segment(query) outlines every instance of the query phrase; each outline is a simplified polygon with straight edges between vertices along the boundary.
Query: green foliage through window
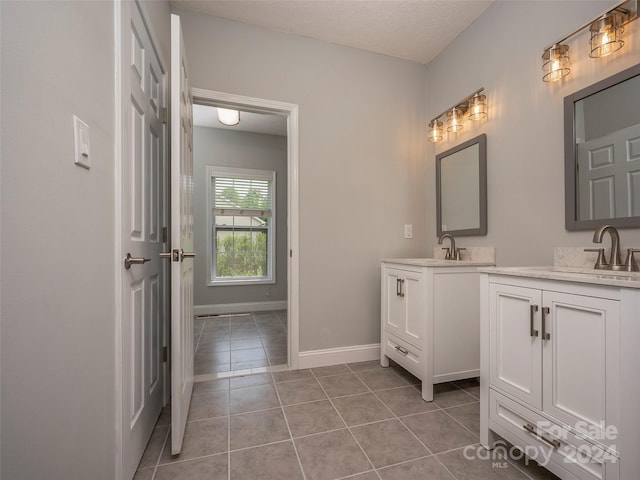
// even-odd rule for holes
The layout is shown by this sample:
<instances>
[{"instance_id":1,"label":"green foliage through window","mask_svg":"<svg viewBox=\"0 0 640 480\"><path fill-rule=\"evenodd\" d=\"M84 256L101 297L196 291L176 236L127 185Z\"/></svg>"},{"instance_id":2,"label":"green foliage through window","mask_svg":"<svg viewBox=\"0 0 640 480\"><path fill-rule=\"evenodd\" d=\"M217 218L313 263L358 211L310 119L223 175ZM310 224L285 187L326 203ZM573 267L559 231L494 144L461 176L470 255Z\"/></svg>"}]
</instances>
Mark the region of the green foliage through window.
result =
<instances>
[{"instance_id":1,"label":"green foliage through window","mask_svg":"<svg viewBox=\"0 0 640 480\"><path fill-rule=\"evenodd\" d=\"M267 277L267 236L266 231L242 231L222 230L218 229L216 237L216 274L218 278L257 277Z\"/></svg>"}]
</instances>

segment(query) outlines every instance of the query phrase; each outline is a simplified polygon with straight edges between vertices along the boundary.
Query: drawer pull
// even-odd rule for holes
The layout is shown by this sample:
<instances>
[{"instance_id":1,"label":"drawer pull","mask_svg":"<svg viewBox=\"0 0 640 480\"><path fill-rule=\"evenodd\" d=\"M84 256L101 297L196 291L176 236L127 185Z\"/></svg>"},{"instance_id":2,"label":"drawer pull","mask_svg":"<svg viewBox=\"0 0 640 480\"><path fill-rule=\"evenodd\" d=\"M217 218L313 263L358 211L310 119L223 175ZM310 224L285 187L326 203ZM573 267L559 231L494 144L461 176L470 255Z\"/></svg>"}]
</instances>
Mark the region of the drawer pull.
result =
<instances>
[{"instance_id":1,"label":"drawer pull","mask_svg":"<svg viewBox=\"0 0 640 480\"><path fill-rule=\"evenodd\" d=\"M559 440L546 438L543 434L539 434L534 426L528 423L523 425L523 429L528 432L532 434L538 438L549 444L555 448L560 448L561 444Z\"/></svg>"},{"instance_id":2,"label":"drawer pull","mask_svg":"<svg viewBox=\"0 0 640 480\"><path fill-rule=\"evenodd\" d=\"M398 345L394 347L396 348L395 349L400 352L400 353L404 355L408 355L408 350Z\"/></svg>"}]
</instances>

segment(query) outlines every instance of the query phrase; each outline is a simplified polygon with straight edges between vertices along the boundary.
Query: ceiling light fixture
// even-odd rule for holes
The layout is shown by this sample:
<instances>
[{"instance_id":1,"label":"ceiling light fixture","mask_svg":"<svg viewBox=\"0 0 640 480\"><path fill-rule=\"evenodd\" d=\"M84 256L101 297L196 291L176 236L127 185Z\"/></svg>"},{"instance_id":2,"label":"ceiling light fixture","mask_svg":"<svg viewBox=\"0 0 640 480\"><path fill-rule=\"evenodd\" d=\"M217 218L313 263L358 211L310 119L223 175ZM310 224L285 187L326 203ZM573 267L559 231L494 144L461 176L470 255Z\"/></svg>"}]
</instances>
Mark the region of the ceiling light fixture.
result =
<instances>
[{"instance_id":1,"label":"ceiling light fixture","mask_svg":"<svg viewBox=\"0 0 640 480\"><path fill-rule=\"evenodd\" d=\"M462 100L441 113L430 121L428 128L428 140L434 143L443 139L443 122L440 118L446 118L446 122L447 132L455 133L460 132L463 128L464 115L468 113L468 119L475 121L480 120L487 117L487 97L483 94L484 88L480 88L466 97Z\"/></svg>"},{"instance_id":2,"label":"ceiling light fixture","mask_svg":"<svg viewBox=\"0 0 640 480\"><path fill-rule=\"evenodd\" d=\"M550 82L558 81L570 74L569 46L563 43L589 27L590 33L590 58L600 58L611 54L624 47L624 41L620 38L624 30L623 26L638 18L638 5L640 0L625 0L599 17L587 23L554 43L545 49L542 56L543 62L543 82Z\"/></svg>"},{"instance_id":3,"label":"ceiling light fixture","mask_svg":"<svg viewBox=\"0 0 640 480\"><path fill-rule=\"evenodd\" d=\"M219 122L227 126L234 126L240 123L240 112L237 110L228 109L224 108L217 107L218 118Z\"/></svg>"}]
</instances>

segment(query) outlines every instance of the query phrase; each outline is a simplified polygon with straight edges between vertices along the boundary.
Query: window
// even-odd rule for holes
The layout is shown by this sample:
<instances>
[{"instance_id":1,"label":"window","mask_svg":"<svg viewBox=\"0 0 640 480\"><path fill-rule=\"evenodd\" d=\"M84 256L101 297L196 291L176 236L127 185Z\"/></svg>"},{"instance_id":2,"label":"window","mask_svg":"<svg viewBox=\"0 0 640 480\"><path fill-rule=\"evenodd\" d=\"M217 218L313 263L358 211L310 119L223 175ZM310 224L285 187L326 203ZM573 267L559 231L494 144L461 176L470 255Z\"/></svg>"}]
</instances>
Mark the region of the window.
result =
<instances>
[{"instance_id":1,"label":"window","mask_svg":"<svg viewBox=\"0 0 640 480\"><path fill-rule=\"evenodd\" d=\"M275 229L275 171L222 167L208 167L209 194L211 213L210 217L211 247L211 266L210 285L274 283Z\"/></svg>"}]
</instances>

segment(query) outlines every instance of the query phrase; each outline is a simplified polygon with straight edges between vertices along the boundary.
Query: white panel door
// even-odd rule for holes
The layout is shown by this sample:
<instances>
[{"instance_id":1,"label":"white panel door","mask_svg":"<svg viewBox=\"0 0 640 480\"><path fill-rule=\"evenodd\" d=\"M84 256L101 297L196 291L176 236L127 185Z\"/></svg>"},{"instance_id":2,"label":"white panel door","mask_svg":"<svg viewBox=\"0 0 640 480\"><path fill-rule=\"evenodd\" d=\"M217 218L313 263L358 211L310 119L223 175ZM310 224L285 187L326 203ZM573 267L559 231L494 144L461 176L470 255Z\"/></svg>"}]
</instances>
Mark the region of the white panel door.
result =
<instances>
[{"instance_id":1,"label":"white panel door","mask_svg":"<svg viewBox=\"0 0 640 480\"><path fill-rule=\"evenodd\" d=\"M490 319L491 323L490 354L490 383L517 398L536 408L542 408L541 350L540 323L541 301L542 295L540 290L497 284L490 284Z\"/></svg>"},{"instance_id":2,"label":"white panel door","mask_svg":"<svg viewBox=\"0 0 640 480\"><path fill-rule=\"evenodd\" d=\"M166 106L166 75L138 4L133 2L122 2L122 9L122 164L122 251L142 263L132 263L127 269L123 258L122 275L122 396L121 402L122 416L122 466L123 478L132 478L149 439L163 404L164 382L162 353L165 316L162 297L166 269L158 257L162 247L162 225L165 215L163 204L164 167L166 146L166 128L161 119L161 110Z\"/></svg>"},{"instance_id":3,"label":"white panel door","mask_svg":"<svg viewBox=\"0 0 640 480\"><path fill-rule=\"evenodd\" d=\"M179 16L171 15L171 220L172 251L174 255L171 262L171 341L172 411L172 431L171 450L174 455L181 452L182 445L193 385L194 360L193 341L193 208L193 152L192 97Z\"/></svg>"},{"instance_id":4,"label":"white panel door","mask_svg":"<svg viewBox=\"0 0 640 480\"><path fill-rule=\"evenodd\" d=\"M578 191L580 210L578 220L589 220L633 216L640 216L640 125L635 125L619 130L609 135L578 144Z\"/></svg>"},{"instance_id":5,"label":"white panel door","mask_svg":"<svg viewBox=\"0 0 640 480\"><path fill-rule=\"evenodd\" d=\"M581 426L583 431L602 443L616 443L615 439L604 435L604 427L608 424L619 428L619 399L617 390L619 366L619 348L615 339L619 338L619 305L617 301L585 296L544 291L544 305L550 309L545 322L548 339L543 340L543 393L543 411L572 427Z\"/></svg>"}]
</instances>

